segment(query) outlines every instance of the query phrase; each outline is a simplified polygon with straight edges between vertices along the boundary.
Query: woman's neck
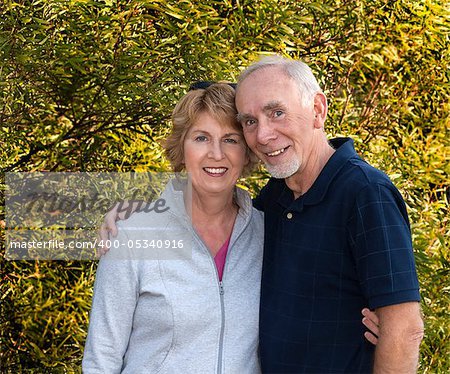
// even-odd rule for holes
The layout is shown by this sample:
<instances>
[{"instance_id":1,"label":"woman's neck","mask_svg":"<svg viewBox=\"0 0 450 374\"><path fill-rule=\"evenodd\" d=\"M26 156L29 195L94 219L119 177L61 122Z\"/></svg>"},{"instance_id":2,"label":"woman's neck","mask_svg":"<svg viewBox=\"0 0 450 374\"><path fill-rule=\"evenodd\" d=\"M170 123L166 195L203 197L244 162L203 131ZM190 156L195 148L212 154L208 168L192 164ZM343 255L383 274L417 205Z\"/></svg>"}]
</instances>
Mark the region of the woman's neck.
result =
<instances>
[{"instance_id":1,"label":"woman's neck","mask_svg":"<svg viewBox=\"0 0 450 374\"><path fill-rule=\"evenodd\" d=\"M227 196L222 195L218 196L204 196L193 193L192 200L192 205L189 209L191 213L192 224L195 230L211 253L214 256L226 240L230 237L238 211L238 205L234 202L233 193Z\"/></svg>"},{"instance_id":2,"label":"woman's neck","mask_svg":"<svg viewBox=\"0 0 450 374\"><path fill-rule=\"evenodd\" d=\"M212 195L200 195L194 192L192 194L190 209L192 220L194 224L201 224L211 222L215 223L234 217L237 211L237 205L234 201L234 196L233 192L225 196L222 194L216 196Z\"/></svg>"}]
</instances>

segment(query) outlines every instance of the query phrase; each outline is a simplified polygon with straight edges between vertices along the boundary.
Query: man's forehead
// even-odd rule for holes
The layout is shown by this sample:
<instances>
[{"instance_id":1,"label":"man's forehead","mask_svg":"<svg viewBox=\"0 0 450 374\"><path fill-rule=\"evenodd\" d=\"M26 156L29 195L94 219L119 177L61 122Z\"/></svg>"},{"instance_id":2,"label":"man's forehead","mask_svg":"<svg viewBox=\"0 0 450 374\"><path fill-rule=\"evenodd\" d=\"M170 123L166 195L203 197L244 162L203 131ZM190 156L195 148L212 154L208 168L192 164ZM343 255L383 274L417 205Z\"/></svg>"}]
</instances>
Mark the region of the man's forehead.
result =
<instances>
[{"instance_id":1,"label":"man's forehead","mask_svg":"<svg viewBox=\"0 0 450 374\"><path fill-rule=\"evenodd\" d=\"M283 85L278 85L276 88L267 81L267 86L254 86L250 84L243 89L236 92L236 106L238 111L240 112L244 110L252 108L252 110L263 110L270 109L276 106L282 105L288 98L292 94L288 94L290 88Z\"/></svg>"},{"instance_id":2,"label":"man's forehead","mask_svg":"<svg viewBox=\"0 0 450 374\"><path fill-rule=\"evenodd\" d=\"M237 88L238 88L246 83L257 81L269 82L274 83L272 82L277 82L281 80L287 80L291 79L289 75L282 68L278 66L266 66L252 72L248 75L240 82L238 84Z\"/></svg>"},{"instance_id":3,"label":"man's forehead","mask_svg":"<svg viewBox=\"0 0 450 374\"><path fill-rule=\"evenodd\" d=\"M284 74L280 74L272 70L270 73L267 69L262 69L261 71L257 71L251 74L238 84L236 91L236 96L237 100L246 99L255 96L267 99L268 100L276 100L281 94L294 89L295 82Z\"/></svg>"}]
</instances>

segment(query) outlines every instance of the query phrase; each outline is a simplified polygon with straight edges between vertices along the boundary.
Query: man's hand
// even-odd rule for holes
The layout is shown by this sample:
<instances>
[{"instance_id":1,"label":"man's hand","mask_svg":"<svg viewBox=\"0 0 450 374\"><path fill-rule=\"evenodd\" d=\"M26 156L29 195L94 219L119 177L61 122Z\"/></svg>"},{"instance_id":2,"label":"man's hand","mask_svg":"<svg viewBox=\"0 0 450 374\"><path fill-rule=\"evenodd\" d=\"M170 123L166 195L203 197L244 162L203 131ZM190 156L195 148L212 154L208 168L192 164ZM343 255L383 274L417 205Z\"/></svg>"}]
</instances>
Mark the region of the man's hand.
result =
<instances>
[{"instance_id":1,"label":"man's hand","mask_svg":"<svg viewBox=\"0 0 450 374\"><path fill-rule=\"evenodd\" d=\"M424 330L423 322L421 317L420 306L419 302L407 302L403 303L379 308L376 311L379 321L379 327L378 342L375 353L374 374L386 373L405 374L416 373L419 356L419 347L423 338Z\"/></svg>"},{"instance_id":2,"label":"man's hand","mask_svg":"<svg viewBox=\"0 0 450 374\"><path fill-rule=\"evenodd\" d=\"M367 340L374 345L377 345L378 341L379 331L379 320L375 312L371 311L367 308L364 308L362 311L363 316L362 322L370 331L365 332L364 335Z\"/></svg>"},{"instance_id":3,"label":"man's hand","mask_svg":"<svg viewBox=\"0 0 450 374\"><path fill-rule=\"evenodd\" d=\"M134 212L138 209L142 203L141 201L121 201L114 205L114 206L111 210L107 212L99 230L99 239L102 245L97 247L97 256L100 257L108 252L109 248L106 244L107 244L111 237L116 237L118 233L117 221L126 219Z\"/></svg>"}]
</instances>

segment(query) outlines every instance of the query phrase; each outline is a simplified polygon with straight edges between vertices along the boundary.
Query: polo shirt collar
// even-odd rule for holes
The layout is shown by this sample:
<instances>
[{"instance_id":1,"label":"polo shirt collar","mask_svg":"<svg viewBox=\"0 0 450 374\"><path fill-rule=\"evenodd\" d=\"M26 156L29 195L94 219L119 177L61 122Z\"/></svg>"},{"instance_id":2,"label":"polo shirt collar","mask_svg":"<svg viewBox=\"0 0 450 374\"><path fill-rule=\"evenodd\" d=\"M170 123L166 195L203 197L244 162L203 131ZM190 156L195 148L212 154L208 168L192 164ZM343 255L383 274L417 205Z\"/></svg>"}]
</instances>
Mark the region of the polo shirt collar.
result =
<instances>
[{"instance_id":1,"label":"polo shirt collar","mask_svg":"<svg viewBox=\"0 0 450 374\"><path fill-rule=\"evenodd\" d=\"M294 197L293 193L283 180L284 187L282 190L278 199L278 203L285 208L298 206L299 210L302 210L303 205L312 205L320 203L324 198L331 184L339 172L348 160L355 156L354 143L352 139L348 138L335 138L330 140L331 144L336 151L334 153L330 158L314 183L306 194L294 201Z\"/></svg>"}]
</instances>

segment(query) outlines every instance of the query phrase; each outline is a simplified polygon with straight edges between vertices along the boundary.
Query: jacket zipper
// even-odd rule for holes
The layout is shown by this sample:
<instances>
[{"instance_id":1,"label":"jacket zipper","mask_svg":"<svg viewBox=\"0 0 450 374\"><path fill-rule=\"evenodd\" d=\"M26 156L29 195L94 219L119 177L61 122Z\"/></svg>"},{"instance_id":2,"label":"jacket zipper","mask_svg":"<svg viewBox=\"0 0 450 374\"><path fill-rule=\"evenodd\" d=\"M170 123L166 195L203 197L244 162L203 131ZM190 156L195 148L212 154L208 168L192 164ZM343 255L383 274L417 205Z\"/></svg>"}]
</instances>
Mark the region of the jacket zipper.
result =
<instances>
[{"instance_id":1,"label":"jacket zipper","mask_svg":"<svg viewBox=\"0 0 450 374\"><path fill-rule=\"evenodd\" d=\"M218 281L220 302L221 308L221 326L219 338L219 348L218 359L217 374L222 374L223 345L225 324L225 315L224 296L224 292L223 281L219 280L219 275L215 263L214 259L207 247L204 244L198 235L197 235L194 230L194 234L202 245L204 249L209 255L216 274L216 278ZM232 244L230 239L230 241L227 256L224 267L223 276L224 278L225 276L228 262L228 258ZM245 230L249 223L248 221L240 231L233 243L238 240L241 235Z\"/></svg>"},{"instance_id":2,"label":"jacket zipper","mask_svg":"<svg viewBox=\"0 0 450 374\"><path fill-rule=\"evenodd\" d=\"M222 370L223 348L224 329L225 325L225 318L224 297L224 293L223 282L219 280L219 292L220 296L221 312L221 326L219 342L218 366L218 374L222 374Z\"/></svg>"},{"instance_id":3,"label":"jacket zipper","mask_svg":"<svg viewBox=\"0 0 450 374\"><path fill-rule=\"evenodd\" d=\"M224 336L225 318L224 294L223 281L219 280L219 276L215 262L213 257L208 249L204 244L198 235L195 233L194 235L196 236L204 249L209 256L212 265L215 271L217 281L218 281L219 290L219 294L221 313L221 323L219 339L219 347L217 367L217 374L222 374L223 345ZM226 269L227 262L225 262L225 267ZM225 268L223 273L225 275Z\"/></svg>"},{"instance_id":4,"label":"jacket zipper","mask_svg":"<svg viewBox=\"0 0 450 374\"><path fill-rule=\"evenodd\" d=\"M217 277L218 280L221 309L221 328L220 333L219 344L218 365L217 374L222 374L223 348L224 333L225 323L225 318L224 295L224 285L223 280L225 276L227 267L229 260L229 255L231 251L232 246L239 238L245 230L249 223L247 222L244 226L240 231L233 243L232 243L230 239L228 251L225 262L222 280L219 280L218 272L215 264L214 259L211 254L210 254Z\"/></svg>"}]
</instances>

